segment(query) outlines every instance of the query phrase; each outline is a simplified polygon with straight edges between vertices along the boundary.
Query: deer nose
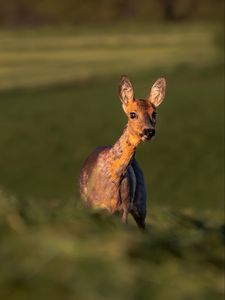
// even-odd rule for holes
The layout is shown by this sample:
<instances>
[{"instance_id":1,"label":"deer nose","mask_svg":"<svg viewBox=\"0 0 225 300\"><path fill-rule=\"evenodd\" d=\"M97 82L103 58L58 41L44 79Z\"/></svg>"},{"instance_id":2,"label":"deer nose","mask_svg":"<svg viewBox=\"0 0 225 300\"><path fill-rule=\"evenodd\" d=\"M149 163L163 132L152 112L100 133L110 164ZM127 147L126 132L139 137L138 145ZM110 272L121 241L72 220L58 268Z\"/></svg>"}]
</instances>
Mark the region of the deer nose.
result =
<instances>
[{"instance_id":1,"label":"deer nose","mask_svg":"<svg viewBox=\"0 0 225 300\"><path fill-rule=\"evenodd\" d=\"M143 130L143 135L148 139L149 139L155 135L155 129L150 129L148 128Z\"/></svg>"}]
</instances>

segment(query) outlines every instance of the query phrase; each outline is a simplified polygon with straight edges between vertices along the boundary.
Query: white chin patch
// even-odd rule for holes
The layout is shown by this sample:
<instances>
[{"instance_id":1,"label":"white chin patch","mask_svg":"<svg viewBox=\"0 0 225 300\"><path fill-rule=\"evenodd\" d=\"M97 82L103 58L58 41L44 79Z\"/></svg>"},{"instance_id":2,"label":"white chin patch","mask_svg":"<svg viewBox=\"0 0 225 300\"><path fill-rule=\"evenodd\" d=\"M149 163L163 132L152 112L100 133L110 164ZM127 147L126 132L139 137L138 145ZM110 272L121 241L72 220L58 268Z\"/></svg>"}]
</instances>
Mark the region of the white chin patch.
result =
<instances>
[{"instance_id":1,"label":"white chin patch","mask_svg":"<svg viewBox=\"0 0 225 300\"><path fill-rule=\"evenodd\" d=\"M141 138L143 142L146 142L151 140L151 138L145 137L144 136Z\"/></svg>"}]
</instances>

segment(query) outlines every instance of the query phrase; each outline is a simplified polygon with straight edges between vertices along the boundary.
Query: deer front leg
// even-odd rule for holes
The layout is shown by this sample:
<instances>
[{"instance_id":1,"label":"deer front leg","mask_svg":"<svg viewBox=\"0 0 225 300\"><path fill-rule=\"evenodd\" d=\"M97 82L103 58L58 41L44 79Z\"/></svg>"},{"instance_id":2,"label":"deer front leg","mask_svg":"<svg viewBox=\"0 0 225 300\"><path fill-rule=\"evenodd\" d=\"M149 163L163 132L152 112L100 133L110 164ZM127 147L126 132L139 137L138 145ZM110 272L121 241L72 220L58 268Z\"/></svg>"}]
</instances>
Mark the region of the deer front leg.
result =
<instances>
[{"instance_id":1,"label":"deer front leg","mask_svg":"<svg viewBox=\"0 0 225 300\"><path fill-rule=\"evenodd\" d=\"M145 219L138 214L139 213L134 210L130 210L132 211L130 212L139 228L143 230L145 230L146 226L145 221Z\"/></svg>"},{"instance_id":2,"label":"deer front leg","mask_svg":"<svg viewBox=\"0 0 225 300\"><path fill-rule=\"evenodd\" d=\"M128 212L126 209L122 211L122 215L121 220L123 224L127 225L128 221Z\"/></svg>"},{"instance_id":3,"label":"deer front leg","mask_svg":"<svg viewBox=\"0 0 225 300\"><path fill-rule=\"evenodd\" d=\"M119 192L120 212L121 210L121 220L123 224L127 224L128 223L128 219L129 203L129 193L130 195L128 181L126 177L122 180L120 187Z\"/></svg>"},{"instance_id":4,"label":"deer front leg","mask_svg":"<svg viewBox=\"0 0 225 300\"><path fill-rule=\"evenodd\" d=\"M134 172L132 167L130 166L128 166L125 177L123 179L121 182L120 188L119 190L119 194L121 206L122 215L121 219L124 224L127 224L128 222L128 213L129 213L131 209L132 203L134 197L136 186L136 181Z\"/></svg>"}]
</instances>

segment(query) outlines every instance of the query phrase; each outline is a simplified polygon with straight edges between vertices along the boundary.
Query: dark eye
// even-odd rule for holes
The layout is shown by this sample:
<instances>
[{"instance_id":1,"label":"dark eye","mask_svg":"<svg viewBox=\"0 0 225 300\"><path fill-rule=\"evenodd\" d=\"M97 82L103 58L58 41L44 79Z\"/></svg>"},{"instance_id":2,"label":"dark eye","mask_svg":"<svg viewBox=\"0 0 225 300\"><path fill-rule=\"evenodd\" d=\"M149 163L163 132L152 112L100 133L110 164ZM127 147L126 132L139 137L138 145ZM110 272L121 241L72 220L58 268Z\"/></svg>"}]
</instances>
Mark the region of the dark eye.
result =
<instances>
[{"instance_id":1,"label":"dark eye","mask_svg":"<svg viewBox=\"0 0 225 300\"><path fill-rule=\"evenodd\" d=\"M132 119L137 118L137 114L135 112L131 112L130 115L131 120Z\"/></svg>"},{"instance_id":2,"label":"dark eye","mask_svg":"<svg viewBox=\"0 0 225 300\"><path fill-rule=\"evenodd\" d=\"M153 112L152 114L152 118L155 119L156 117L156 112Z\"/></svg>"},{"instance_id":3,"label":"dark eye","mask_svg":"<svg viewBox=\"0 0 225 300\"><path fill-rule=\"evenodd\" d=\"M156 123L156 112L153 112L150 119L150 123L154 126Z\"/></svg>"}]
</instances>

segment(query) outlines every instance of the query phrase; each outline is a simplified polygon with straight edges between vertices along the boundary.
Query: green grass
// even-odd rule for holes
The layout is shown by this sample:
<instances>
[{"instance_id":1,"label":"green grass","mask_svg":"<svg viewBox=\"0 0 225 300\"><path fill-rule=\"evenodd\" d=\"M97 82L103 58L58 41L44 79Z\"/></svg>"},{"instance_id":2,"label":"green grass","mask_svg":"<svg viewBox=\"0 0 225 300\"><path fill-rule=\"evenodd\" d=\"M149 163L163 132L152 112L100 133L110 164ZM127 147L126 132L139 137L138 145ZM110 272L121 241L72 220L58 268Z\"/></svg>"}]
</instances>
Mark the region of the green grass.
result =
<instances>
[{"instance_id":1,"label":"green grass","mask_svg":"<svg viewBox=\"0 0 225 300\"><path fill-rule=\"evenodd\" d=\"M197 299L201 300L223 299L224 293L224 126L224 73L221 55L221 44L218 40L217 27L209 24L175 25L144 27L88 28L40 29L32 30L0 31L0 187L14 197L0 192L0 298L13 300L40 299L79 299L83 300L116 299L174 299ZM95 147L114 143L121 133L126 122L117 93L119 76L126 73L134 84L136 97L145 97L154 81L163 74L167 79L168 84L166 100L158 110L157 119L156 137L152 142L143 144L137 149L137 158L144 172L148 194L147 233L141 234L131 219L127 228L122 226L117 216L112 217L84 210L78 195L78 181L79 171L85 158Z\"/></svg>"},{"instance_id":2,"label":"green grass","mask_svg":"<svg viewBox=\"0 0 225 300\"><path fill-rule=\"evenodd\" d=\"M137 72L154 68L161 68L165 69L173 67L180 64L203 65L207 64L215 59L217 52L215 45L213 41L218 30L218 26L206 24L194 24L196 25L184 24L167 26L157 25L132 27L128 28L122 24L120 27L112 27L102 29L98 28L86 29L72 29L66 28L59 30L49 28L35 31L31 30L9 31L0 30L0 89L23 88L23 87L44 86L61 83L87 80L93 78L126 72Z\"/></svg>"},{"instance_id":3,"label":"green grass","mask_svg":"<svg viewBox=\"0 0 225 300\"><path fill-rule=\"evenodd\" d=\"M34 89L29 90L2 92L0 104L0 170L0 182L3 187L19 196L26 197L49 198L66 198L72 196L77 190L77 180L82 163L88 154L97 146L111 144L119 137L126 122L117 93L118 77L114 77L85 83L79 86L55 87L39 90ZM155 203L160 203L177 207L193 207L200 209L207 207L218 209L223 208L223 100L222 96L223 80L221 68L202 69L183 67L172 72L164 71L168 81L167 97L158 114L157 133L155 140L150 143L142 144L137 151L137 157L144 171L150 202ZM137 96L145 96L154 80L160 75L160 71L132 74Z\"/></svg>"},{"instance_id":4,"label":"green grass","mask_svg":"<svg viewBox=\"0 0 225 300\"><path fill-rule=\"evenodd\" d=\"M48 298L61 299L153 299L197 299L201 300L223 299L224 231L222 213L207 212L196 215L193 211L168 209L157 207L153 209L148 220L148 231L144 234L138 231L134 224L130 224L127 229L121 225L117 218L96 213L90 214L85 211L77 204L76 200L40 202L32 201L20 201L1 194L0 199L0 215L1 219L0 228L0 261L1 265L0 280L0 296L4 299L16 300Z\"/></svg>"}]
</instances>

